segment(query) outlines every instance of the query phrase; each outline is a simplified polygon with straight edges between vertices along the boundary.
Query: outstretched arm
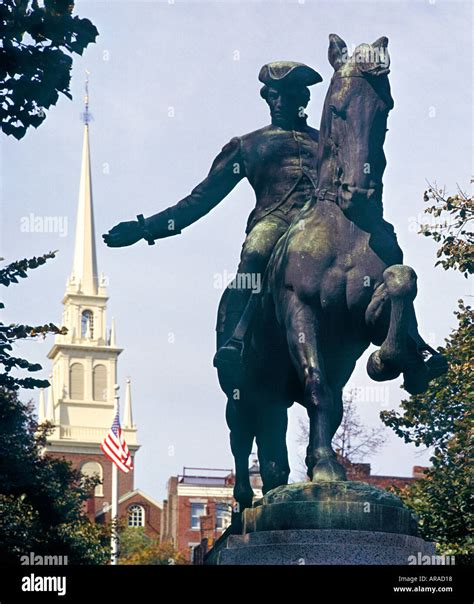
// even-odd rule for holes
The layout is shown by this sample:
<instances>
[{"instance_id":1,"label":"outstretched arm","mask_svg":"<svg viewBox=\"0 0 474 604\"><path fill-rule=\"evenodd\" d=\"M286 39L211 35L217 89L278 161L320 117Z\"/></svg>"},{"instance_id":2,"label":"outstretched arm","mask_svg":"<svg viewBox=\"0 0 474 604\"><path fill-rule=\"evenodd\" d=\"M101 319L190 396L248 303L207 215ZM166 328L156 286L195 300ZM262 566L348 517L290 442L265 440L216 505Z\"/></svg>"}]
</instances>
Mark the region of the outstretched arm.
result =
<instances>
[{"instance_id":1,"label":"outstretched arm","mask_svg":"<svg viewBox=\"0 0 474 604\"><path fill-rule=\"evenodd\" d=\"M121 223L112 228L108 234L103 235L105 243L110 247L121 247L131 245L144 237L151 244L156 239L179 234L183 228L188 226L206 214L226 197L227 195L245 175L244 166L241 155L240 142L239 138L233 138L222 150L214 161L207 177L186 197L174 205L146 219Z\"/></svg>"}]
</instances>

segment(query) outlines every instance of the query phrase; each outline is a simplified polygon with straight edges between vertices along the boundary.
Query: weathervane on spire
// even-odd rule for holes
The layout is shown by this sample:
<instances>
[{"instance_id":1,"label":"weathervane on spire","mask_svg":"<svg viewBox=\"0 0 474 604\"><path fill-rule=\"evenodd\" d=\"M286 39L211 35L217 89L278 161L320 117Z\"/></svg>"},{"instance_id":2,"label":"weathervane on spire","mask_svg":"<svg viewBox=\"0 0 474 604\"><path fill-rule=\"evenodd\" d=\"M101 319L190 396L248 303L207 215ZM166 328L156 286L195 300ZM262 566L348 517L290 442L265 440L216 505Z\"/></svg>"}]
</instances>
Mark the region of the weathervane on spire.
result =
<instances>
[{"instance_id":1,"label":"weathervane on spire","mask_svg":"<svg viewBox=\"0 0 474 604\"><path fill-rule=\"evenodd\" d=\"M85 105L85 109L82 115L83 122L87 125L92 119L92 115L89 110L89 77L90 73L86 68L85 73L86 73L85 84L85 95L84 99Z\"/></svg>"}]
</instances>

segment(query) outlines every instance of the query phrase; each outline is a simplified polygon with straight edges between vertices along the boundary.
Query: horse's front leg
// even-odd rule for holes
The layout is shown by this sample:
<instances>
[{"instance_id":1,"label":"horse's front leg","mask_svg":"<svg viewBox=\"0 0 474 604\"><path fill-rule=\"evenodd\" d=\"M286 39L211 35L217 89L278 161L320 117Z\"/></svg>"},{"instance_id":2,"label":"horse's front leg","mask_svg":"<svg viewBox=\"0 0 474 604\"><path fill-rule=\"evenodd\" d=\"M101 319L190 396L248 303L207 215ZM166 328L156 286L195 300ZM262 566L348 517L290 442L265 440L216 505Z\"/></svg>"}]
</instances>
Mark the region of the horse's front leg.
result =
<instances>
[{"instance_id":1,"label":"horse's front leg","mask_svg":"<svg viewBox=\"0 0 474 604\"><path fill-rule=\"evenodd\" d=\"M304 404L307 410L309 418L309 441L307 451L306 463L308 470L308 476L314 481L321 480L330 481L343 480L347 479L343 466L338 462L331 443L336 428L335 423L335 418L340 416L340 411L329 386L321 352L319 331L320 319L316 310L301 301L294 292L287 292L286 325L290 355L304 388Z\"/></svg>"},{"instance_id":2,"label":"horse's front leg","mask_svg":"<svg viewBox=\"0 0 474 604\"><path fill-rule=\"evenodd\" d=\"M417 340L413 336L413 329L417 330L413 302L417 292L417 276L413 269L405 265L392 265L385 270L383 276L383 295L379 297L378 304L376 299L369 305L366 315L368 324L372 324L384 315L381 311L384 304L390 303L390 313L388 327L385 338L378 350L370 355L367 365L367 370L370 377L377 381L384 381L394 379L403 372L404 378L404 386L407 391L413 394L424 391L431 376L428 365L424 362Z\"/></svg>"}]
</instances>

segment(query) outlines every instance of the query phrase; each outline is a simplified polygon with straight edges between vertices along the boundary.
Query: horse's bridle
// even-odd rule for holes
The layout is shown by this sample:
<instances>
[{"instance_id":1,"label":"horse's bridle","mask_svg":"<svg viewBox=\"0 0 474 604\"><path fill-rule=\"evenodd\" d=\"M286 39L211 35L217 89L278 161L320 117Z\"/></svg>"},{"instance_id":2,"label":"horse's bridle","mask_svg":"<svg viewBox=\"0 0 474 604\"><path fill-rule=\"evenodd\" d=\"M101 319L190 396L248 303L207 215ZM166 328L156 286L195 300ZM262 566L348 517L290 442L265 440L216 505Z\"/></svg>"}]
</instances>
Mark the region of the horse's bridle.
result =
<instances>
[{"instance_id":1,"label":"horse's bridle","mask_svg":"<svg viewBox=\"0 0 474 604\"><path fill-rule=\"evenodd\" d=\"M328 138L327 139L331 144L332 157L334 157L336 161L335 172L335 181L339 180L338 173L341 168L337 163L338 149L345 140L347 136L348 125L346 120L341 116L339 116L342 120L344 124L344 130L342 139L337 143L333 140L331 135L332 129L330 125ZM318 188L315 189L316 199L321 200L327 199L337 204L338 196L338 192L325 188ZM366 78L368 74L358 73L360 74L341 75L336 72L331 79L330 89L335 79L356 78ZM330 121L331 126L334 113L330 108L329 110L331 114Z\"/></svg>"}]
</instances>

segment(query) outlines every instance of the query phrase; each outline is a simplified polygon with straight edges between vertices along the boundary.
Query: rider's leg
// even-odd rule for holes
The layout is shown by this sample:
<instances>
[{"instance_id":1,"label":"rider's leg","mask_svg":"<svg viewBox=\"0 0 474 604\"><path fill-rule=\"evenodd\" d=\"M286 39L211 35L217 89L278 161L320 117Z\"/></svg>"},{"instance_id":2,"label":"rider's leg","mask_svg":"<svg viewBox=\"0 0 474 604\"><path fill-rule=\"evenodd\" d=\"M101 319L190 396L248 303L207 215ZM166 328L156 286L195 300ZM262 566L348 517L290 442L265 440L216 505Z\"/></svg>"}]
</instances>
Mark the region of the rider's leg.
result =
<instances>
[{"instance_id":1,"label":"rider's leg","mask_svg":"<svg viewBox=\"0 0 474 604\"><path fill-rule=\"evenodd\" d=\"M237 311L240 316L231 336L224 345L220 347L214 358L214 364L217 368L220 364L239 363L241 355L245 333L258 300L262 285L263 274L273 249L279 238L286 232L288 225L283 219L275 216L269 215L257 223L247 236L242 248L241 257L236 277L230 286L229 300L226 307L232 307L234 316Z\"/></svg>"}]
</instances>

